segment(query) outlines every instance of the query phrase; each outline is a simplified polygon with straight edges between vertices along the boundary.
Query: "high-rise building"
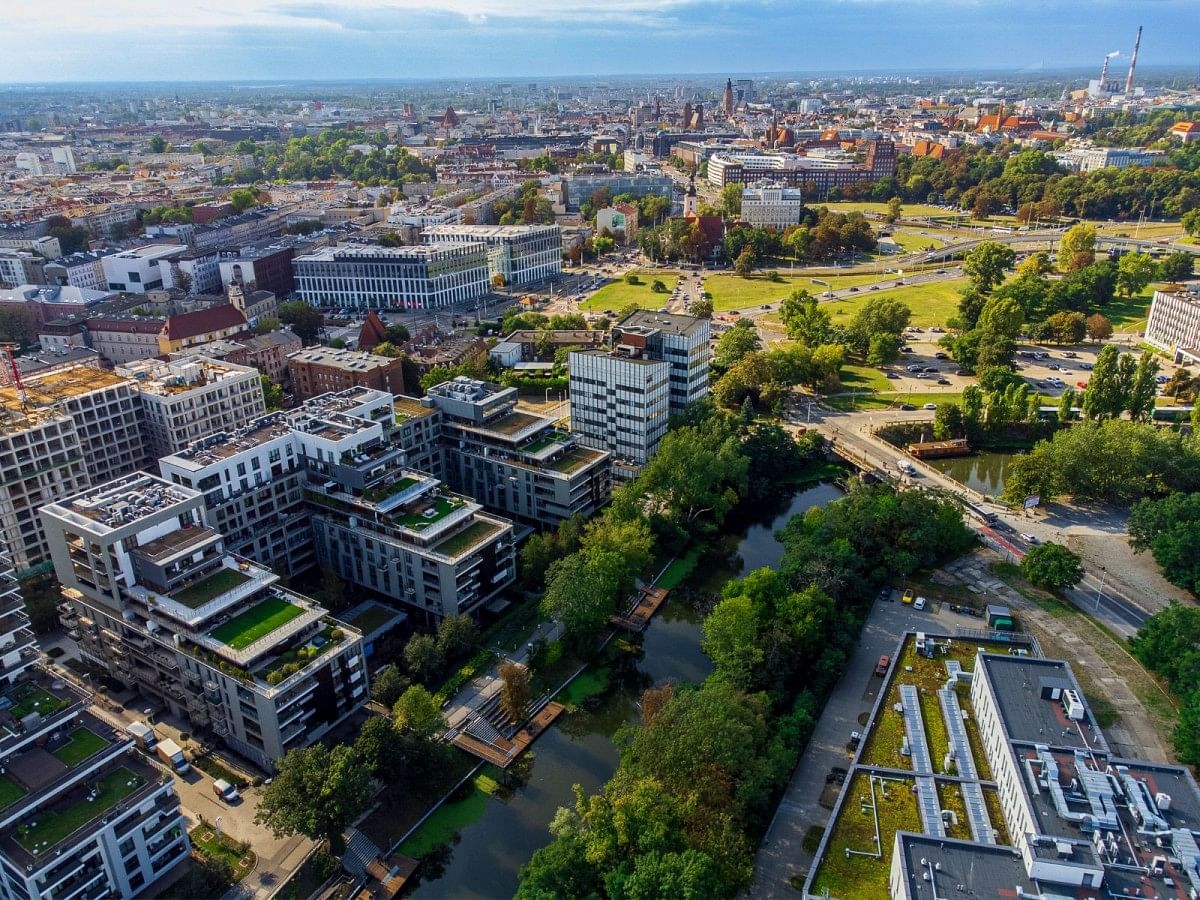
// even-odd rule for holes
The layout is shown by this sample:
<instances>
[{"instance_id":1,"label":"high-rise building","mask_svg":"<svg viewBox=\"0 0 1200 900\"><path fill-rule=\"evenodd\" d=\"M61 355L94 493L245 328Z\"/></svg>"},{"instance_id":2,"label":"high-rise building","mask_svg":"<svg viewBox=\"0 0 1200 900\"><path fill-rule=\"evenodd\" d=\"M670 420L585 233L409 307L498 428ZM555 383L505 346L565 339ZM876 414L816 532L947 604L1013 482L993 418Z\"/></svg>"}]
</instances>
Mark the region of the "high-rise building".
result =
<instances>
[{"instance_id":1,"label":"high-rise building","mask_svg":"<svg viewBox=\"0 0 1200 900\"><path fill-rule=\"evenodd\" d=\"M457 490L475 498L486 507L532 527L549 528L576 514L590 516L608 501L612 489L609 453L581 446L575 435L557 427L552 419L516 410L517 389L460 377L430 388L422 403L440 410L446 479Z\"/></svg>"},{"instance_id":2,"label":"high-rise building","mask_svg":"<svg viewBox=\"0 0 1200 900\"><path fill-rule=\"evenodd\" d=\"M185 448L197 440L215 432L237 428L265 412L265 403L259 371L251 367L236 365L197 355L177 358L165 362L155 359L141 360L117 367L117 373L134 379L136 396L140 405L142 426L147 455L151 462Z\"/></svg>"},{"instance_id":3,"label":"high-rise building","mask_svg":"<svg viewBox=\"0 0 1200 900\"><path fill-rule=\"evenodd\" d=\"M618 345L643 346L649 357L666 361L670 366L669 412L673 415L682 413L688 405L705 396L709 390L709 373L711 357L711 342L710 319L645 310L639 310L632 313L613 328L613 340Z\"/></svg>"},{"instance_id":4,"label":"high-rise building","mask_svg":"<svg viewBox=\"0 0 1200 900\"><path fill-rule=\"evenodd\" d=\"M209 728L229 746L269 771L287 751L314 742L367 701L367 675L360 634L309 598L281 587L277 574L226 549L221 533L208 525L204 494L141 472L43 506L41 514L64 599L63 619L84 656L113 677L162 702L172 714L189 719L195 728Z\"/></svg>"},{"instance_id":5,"label":"high-rise building","mask_svg":"<svg viewBox=\"0 0 1200 900\"><path fill-rule=\"evenodd\" d=\"M159 766L134 750L130 739L87 711L89 697L35 664L39 656L12 569L0 559L0 707L4 721L0 742L0 765L6 796L0 812L0 896L44 900L63 898L128 897L140 895L187 858L191 847L172 777Z\"/></svg>"},{"instance_id":6,"label":"high-rise building","mask_svg":"<svg viewBox=\"0 0 1200 900\"><path fill-rule=\"evenodd\" d=\"M7 545L11 562L22 575L48 565L48 548L37 510L43 503L137 469L144 458L138 411L130 380L81 364L25 380L23 392L13 387L0 387L0 540Z\"/></svg>"}]
</instances>

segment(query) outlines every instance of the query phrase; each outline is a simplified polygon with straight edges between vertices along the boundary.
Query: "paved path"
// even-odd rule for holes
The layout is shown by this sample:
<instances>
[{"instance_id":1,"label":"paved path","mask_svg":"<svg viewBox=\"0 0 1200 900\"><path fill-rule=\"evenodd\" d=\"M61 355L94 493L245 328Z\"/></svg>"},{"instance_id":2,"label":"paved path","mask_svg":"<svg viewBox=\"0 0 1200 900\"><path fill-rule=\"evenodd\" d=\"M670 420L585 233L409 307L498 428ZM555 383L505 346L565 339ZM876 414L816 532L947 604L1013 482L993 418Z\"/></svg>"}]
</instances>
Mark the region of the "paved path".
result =
<instances>
[{"instance_id":1,"label":"paved path","mask_svg":"<svg viewBox=\"0 0 1200 900\"><path fill-rule=\"evenodd\" d=\"M811 827L825 828L831 811L818 804L833 766L848 768L851 760L846 748L851 732L863 729L858 717L869 712L884 681L873 674L879 655L893 655L902 634L911 629L950 633L969 622L940 608L920 611L896 602L876 602L864 627L861 639L842 677L821 714L815 730L785 792L756 857L754 880L747 896L755 899L794 896L789 880L795 875L804 876L813 857L802 849L805 835Z\"/></svg>"}]
</instances>

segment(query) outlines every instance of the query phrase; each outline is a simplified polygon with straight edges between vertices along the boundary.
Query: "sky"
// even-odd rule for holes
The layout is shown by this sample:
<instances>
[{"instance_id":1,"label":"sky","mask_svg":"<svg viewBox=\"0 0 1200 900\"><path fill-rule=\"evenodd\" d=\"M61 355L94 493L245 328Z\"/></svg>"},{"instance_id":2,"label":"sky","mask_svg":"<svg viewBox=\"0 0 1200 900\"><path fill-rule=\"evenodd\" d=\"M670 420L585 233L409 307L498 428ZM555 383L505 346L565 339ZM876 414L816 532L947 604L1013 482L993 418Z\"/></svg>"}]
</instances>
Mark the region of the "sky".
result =
<instances>
[{"instance_id":1,"label":"sky","mask_svg":"<svg viewBox=\"0 0 1200 900\"><path fill-rule=\"evenodd\" d=\"M1200 2L1196 0L674 0L124 0L7 0L0 35L0 82L388 78L450 78L584 75L967 69L1021 71L1095 65L1110 51L1121 51L1113 65L1127 66L1137 26L1145 25L1140 60L1144 65L1197 65L1200 61Z\"/></svg>"}]
</instances>

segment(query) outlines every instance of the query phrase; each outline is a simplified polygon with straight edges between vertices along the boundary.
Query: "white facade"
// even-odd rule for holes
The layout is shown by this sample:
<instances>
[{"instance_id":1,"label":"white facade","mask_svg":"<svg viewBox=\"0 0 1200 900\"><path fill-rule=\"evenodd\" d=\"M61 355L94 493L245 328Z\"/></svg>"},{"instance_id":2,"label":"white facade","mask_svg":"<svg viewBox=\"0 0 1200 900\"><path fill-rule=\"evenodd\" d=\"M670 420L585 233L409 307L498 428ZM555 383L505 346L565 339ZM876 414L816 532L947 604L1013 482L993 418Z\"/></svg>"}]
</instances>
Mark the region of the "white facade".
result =
<instances>
[{"instance_id":1,"label":"white facade","mask_svg":"<svg viewBox=\"0 0 1200 900\"><path fill-rule=\"evenodd\" d=\"M1193 283L1183 290L1173 291L1155 290L1145 332L1145 338L1147 342L1174 355L1177 361L1200 361L1200 283Z\"/></svg>"},{"instance_id":2,"label":"white facade","mask_svg":"<svg viewBox=\"0 0 1200 900\"><path fill-rule=\"evenodd\" d=\"M613 352L594 350L569 353L571 428L586 446L609 451L616 460L642 465L650 459L666 431L670 412L670 366L667 362Z\"/></svg>"},{"instance_id":3,"label":"white facade","mask_svg":"<svg viewBox=\"0 0 1200 900\"><path fill-rule=\"evenodd\" d=\"M481 242L459 243L442 242L419 246L327 248L293 260L297 293L307 302L316 306L380 307L398 309L438 309L482 297L488 292L488 247Z\"/></svg>"},{"instance_id":4,"label":"white facade","mask_svg":"<svg viewBox=\"0 0 1200 900\"><path fill-rule=\"evenodd\" d=\"M0 285L14 286L45 283L44 268L42 257L26 251L0 248Z\"/></svg>"},{"instance_id":5,"label":"white facade","mask_svg":"<svg viewBox=\"0 0 1200 900\"><path fill-rule=\"evenodd\" d=\"M186 253L186 249L177 245L156 244L103 257L102 264L108 289L133 293L142 293L163 287L163 279L161 262Z\"/></svg>"},{"instance_id":6,"label":"white facade","mask_svg":"<svg viewBox=\"0 0 1200 900\"><path fill-rule=\"evenodd\" d=\"M463 220L461 208L443 206L439 204L394 204L389 210L387 220L388 224L425 228L437 225L459 223Z\"/></svg>"},{"instance_id":7,"label":"white facade","mask_svg":"<svg viewBox=\"0 0 1200 900\"><path fill-rule=\"evenodd\" d=\"M500 275L506 285L523 285L555 277L561 273L562 253L561 229L556 225L520 225L504 226L451 225L428 228L422 236L426 243L440 242L458 244L484 243L487 247L488 270L489 278Z\"/></svg>"},{"instance_id":8,"label":"white facade","mask_svg":"<svg viewBox=\"0 0 1200 900\"><path fill-rule=\"evenodd\" d=\"M159 261L159 269L163 288L181 287L179 280L176 276L177 272L186 274L191 280L188 292L192 294L210 294L221 293L222 286L218 252L214 250L196 252L190 252L175 259L164 259Z\"/></svg>"},{"instance_id":9,"label":"white facade","mask_svg":"<svg viewBox=\"0 0 1200 900\"><path fill-rule=\"evenodd\" d=\"M802 190L780 186L761 186L742 189L741 219L752 226L768 226L780 229L800 224L805 208Z\"/></svg>"},{"instance_id":10,"label":"white facade","mask_svg":"<svg viewBox=\"0 0 1200 900\"><path fill-rule=\"evenodd\" d=\"M145 360L118 367L116 373L133 378L143 417L143 431L147 455L154 460L182 450L197 440L216 432L237 429L266 411L259 371L251 367L213 360L202 356L185 356L171 361Z\"/></svg>"},{"instance_id":11,"label":"white facade","mask_svg":"<svg viewBox=\"0 0 1200 900\"><path fill-rule=\"evenodd\" d=\"M1059 162L1082 173L1087 173L1104 168L1149 167L1162 160L1162 151L1150 151L1139 148L1106 148L1079 149L1071 150L1055 155Z\"/></svg>"}]
</instances>

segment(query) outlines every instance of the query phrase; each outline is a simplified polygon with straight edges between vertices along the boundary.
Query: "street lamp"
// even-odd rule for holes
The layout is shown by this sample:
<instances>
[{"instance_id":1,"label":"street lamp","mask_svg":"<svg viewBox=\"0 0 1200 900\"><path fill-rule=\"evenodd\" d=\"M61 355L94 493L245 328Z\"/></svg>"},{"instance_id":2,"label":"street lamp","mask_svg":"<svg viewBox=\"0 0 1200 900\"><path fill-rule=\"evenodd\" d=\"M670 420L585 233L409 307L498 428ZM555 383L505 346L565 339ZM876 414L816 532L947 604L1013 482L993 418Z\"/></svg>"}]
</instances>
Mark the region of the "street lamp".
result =
<instances>
[{"instance_id":1,"label":"street lamp","mask_svg":"<svg viewBox=\"0 0 1200 900\"><path fill-rule=\"evenodd\" d=\"M1098 615L1099 607L1105 580L1106 572L1106 567L1102 567L1102 572L1100 585L1097 591L1095 610Z\"/></svg>"}]
</instances>

